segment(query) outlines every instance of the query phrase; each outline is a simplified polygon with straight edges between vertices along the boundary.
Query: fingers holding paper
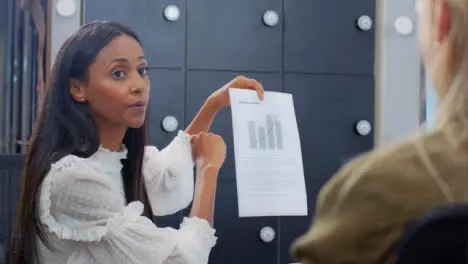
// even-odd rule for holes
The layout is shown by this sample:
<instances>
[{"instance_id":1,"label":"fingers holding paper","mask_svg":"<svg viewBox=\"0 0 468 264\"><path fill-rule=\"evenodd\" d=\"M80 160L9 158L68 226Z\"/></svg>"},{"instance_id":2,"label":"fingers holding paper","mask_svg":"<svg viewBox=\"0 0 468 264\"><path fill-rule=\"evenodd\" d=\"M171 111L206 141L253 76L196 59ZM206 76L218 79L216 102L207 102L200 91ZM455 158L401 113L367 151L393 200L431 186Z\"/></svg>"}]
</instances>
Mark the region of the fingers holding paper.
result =
<instances>
[{"instance_id":1,"label":"fingers holding paper","mask_svg":"<svg viewBox=\"0 0 468 264\"><path fill-rule=\"evenodd\" d=\"M230 105L230 101L229 90L231 88L243 89L256 91L257 94L260 100L263 100L264 94L264 89L262 84L258 81L254 79L248 78L244 76L238 76L211 94L209 98L218 108L222 108Z\"/></svg>"}]
</instances>

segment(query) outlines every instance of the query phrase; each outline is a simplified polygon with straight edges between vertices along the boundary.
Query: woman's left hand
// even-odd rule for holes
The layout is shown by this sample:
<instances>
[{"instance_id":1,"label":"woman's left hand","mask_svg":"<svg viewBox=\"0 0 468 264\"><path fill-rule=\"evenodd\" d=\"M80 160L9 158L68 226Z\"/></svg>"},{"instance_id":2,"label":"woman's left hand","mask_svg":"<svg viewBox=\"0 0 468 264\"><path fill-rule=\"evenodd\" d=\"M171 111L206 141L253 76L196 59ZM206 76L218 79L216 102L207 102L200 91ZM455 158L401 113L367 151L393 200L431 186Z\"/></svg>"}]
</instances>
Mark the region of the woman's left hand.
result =
<instances>
[{"instance_id":1,"label":"woman's left hand","mask_svg":"<svg viewBox=\"0 0 468 264\"><path fill-rule=\"evenodd\" d=\"M260 100L263 100L264 94L264 90L262 84L256 80L248 78L244 76L238 76L214 92L209 96L208 101L212 103L219 109L230 105L230 101L229 90L231 88L235 88L252 90L256 91L258 95Z\"/></svg>"}]
</instances>

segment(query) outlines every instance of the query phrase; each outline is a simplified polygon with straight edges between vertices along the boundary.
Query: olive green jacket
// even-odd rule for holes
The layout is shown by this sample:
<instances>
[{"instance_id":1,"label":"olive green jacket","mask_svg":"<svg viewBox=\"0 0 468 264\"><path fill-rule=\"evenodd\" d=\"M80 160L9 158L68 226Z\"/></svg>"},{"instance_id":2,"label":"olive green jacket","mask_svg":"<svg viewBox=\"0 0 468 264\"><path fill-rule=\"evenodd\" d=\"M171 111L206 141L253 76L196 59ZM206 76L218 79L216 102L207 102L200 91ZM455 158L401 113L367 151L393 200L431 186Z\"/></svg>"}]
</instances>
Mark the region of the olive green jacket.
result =
<instances>
[{"instance_id":1,"label":"olive green jacket","mask_svg":"<svg viewBox=\"0 0 468 264\"><path fill-rule=\"evenodd\" d=\"M395 246L401 236L405 224L428 211L449 203L468 203L468 143L448 141L451 135L461 135L462 129L461 125L455 123L443 129L420 136L384 150L382 149L361 155L343 167L323 188L318 196L316 210L310 230L293 243L291 250L294 259L303 264L389 264L396 262Z\"/></svg>"}]
</instances>

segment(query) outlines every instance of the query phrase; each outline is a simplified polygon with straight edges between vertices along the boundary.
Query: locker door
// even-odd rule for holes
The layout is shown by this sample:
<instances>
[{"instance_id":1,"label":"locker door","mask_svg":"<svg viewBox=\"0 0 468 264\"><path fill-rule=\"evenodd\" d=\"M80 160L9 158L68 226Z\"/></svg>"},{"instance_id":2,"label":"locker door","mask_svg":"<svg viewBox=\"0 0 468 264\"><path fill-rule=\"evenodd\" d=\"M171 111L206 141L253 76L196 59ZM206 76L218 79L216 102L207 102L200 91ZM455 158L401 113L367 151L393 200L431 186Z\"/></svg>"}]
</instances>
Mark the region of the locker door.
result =
<instances>
[{"instance_id":1,"label":"locker door","mask_svg":"<svg viewBox=\"0 0 468 264\"><path fill-rule=\"evenodd\" d=\"M282 66L282 23L281 18L282 0L258 0L254 1L248 0L225 1L213 0L187 0L188 21L187 28L187 68L192 69L223 70L248 71L280 71ZM274 11L278 16L278 25L270 27L265 25L262 19L267 10Z\"/></svg>"},{"instance_id":2,"label":"locker door","mask_svg":"<svg viewBox=\"0 0 468 264\"><path fill-rule=\"evenodd\" d=\"M293 95L300 134L309 207L308 217L281 217L281 263L287 263L291 262L288 251L291 244L297 237L307 231L310 226L311 220L314 214L316 197L321 187L345 162L359 153L369 150L373 147L373 133L363 136L358 134L355 127L358 122L364 120L372 124L374 117L374 82L372 76L342 76L299 74L285 74L285 90Z\"/></svg>"},{"instance_id":3,"label":"locker door","mask_svg":"<svg viewBox=\"0 0 468 264\"><path fill-rule=\"evenodd\" d=\"M270 227L278 233L278 217L258 218L238 218L236 182L235 179L221 178L218 180L215 210L214 227L218 237L218 241L212 252L209 263L212 264L228 264L251 263L277 263L278 259L278 234L272 242L268 243L261 241L260 236L261 229L265 227Z\"/></svg>"},{"instance_id":4,"label":"locker door","mask_svg":"<svg viewBox=\"0 0 468 264\"><path fill-rule=\"evenodd\" d=\"M10 202L9 181L9 173L6 171L0 170L0 264L7 264L7 254L9 251L9 238L10 220L10 216L9 211L10 207L9 200ZM4 157L1 158L4 159Z\"/></svg>"},{"instance_id":5,"label":"locker door","mask_svg":"<svg viewBox=\"0 0 468 264\"><path fill-rule=\"evenodd\" d=\"M86 0L84 7L84 15L86 23L96 20L109 20L119 22L130 28L138 34L141 39L149 63L152 67L175 68L183 68L185 61L185 0L139 0L135 1L121 0L104 0L94 1ZM170 22L164 18L164 10L169 5L174 5L179 9L180 15L178 20Z\"/></svg>"},{"instance_id":6,"label":"locker door","mask_svg":"<svg viewBox=\"0 0 468 264\"><path fill-rule=\"evenodd\" d=\"M150 133L150 144L156 146L160 149L164 148L177 135L178 129L184 130L184 103L185 97L184 78L184 74L181 70L154 69L149 70L149 75L151 82L151 87L149 109L147 118L149 118L148 122ZM175 215L156 218L156 223L159 227L170 226L178 229L181 221L182 213L176 213ZM179 127L175 131L169 132L164 130L162 126L162 120L166 117L172 117L179 122Z\"/></svg>"},{"instance_id":7,"label":"locker door","mask_svg":"<svg viewBox=\"0 0 468 264\"><path fill-rule=\"evenodd\" d=\"M212 253L210 264L267 263L277 263L278 243L277 238L270 243L265 243L260 240L259 233L262 227L271 227L278 233L277 217L251 218L238 218L238 212L233 150L232 121L229 109L223 109L217 116L212 128L213 132L222 136L228 146L228 154L224 165L220 172L217 190L214 223L217 232L218 242ZM189 71L187 77L187 122L192 119L209 94L237 75L236 73L228 72ZM246 76L260 80L268 91L281 91L282 83L282 74L253 74L247 73Z\"/></svg>"},{"instance_id":8,"label":"locker door","mask_svg":"<svg viewBox=\"0 0 468 264\"><path fill-rule=\"evenodd\" d=\"M6 263L4 264L10 263L10 237L16 217L20 187L21 171L23 167L23 155L3 155L0 159L0 264Z\"/></svg>"},{"instance_id":9,"label":"locker door","mask_svg":"<svg viewBox=\"0 0 468 264\"><path fill-rule=\"evenodd\" d=\"M371 0L343 1L307 0L296 0L292 1L284 1L285 15L285 70L291 72L326 73L353 74L373 74L374 56L374 41L375 1ZM357 25L358 19L365 29L361 30ZM372 25L367 32L365 27Z\"/></svg>"}]
</instances>

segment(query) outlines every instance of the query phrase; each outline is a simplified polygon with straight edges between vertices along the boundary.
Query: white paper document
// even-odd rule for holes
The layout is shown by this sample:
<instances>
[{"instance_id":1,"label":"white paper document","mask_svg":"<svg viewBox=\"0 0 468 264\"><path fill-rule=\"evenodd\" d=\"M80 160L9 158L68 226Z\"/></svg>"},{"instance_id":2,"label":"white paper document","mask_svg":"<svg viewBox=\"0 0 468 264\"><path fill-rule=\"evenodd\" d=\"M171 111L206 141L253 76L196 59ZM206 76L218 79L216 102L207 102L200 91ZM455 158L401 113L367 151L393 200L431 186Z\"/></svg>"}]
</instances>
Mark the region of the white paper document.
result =
<instances>
[{"instance_id":1,"label":"white paper document","mask_svg":"<svg viewBox=\"0 0 468 264\"><path fill-rule=\"evenodd\" d=\"M239 217L280 216L298 216L307 215L307 199L299 134L294 108L293 99L291 94L275 92L265 92L264 101L259 100L257 93L253 91L242 89L230 89L230 97L232 114L237 188Z\"/></svg>"}]
</instances>

